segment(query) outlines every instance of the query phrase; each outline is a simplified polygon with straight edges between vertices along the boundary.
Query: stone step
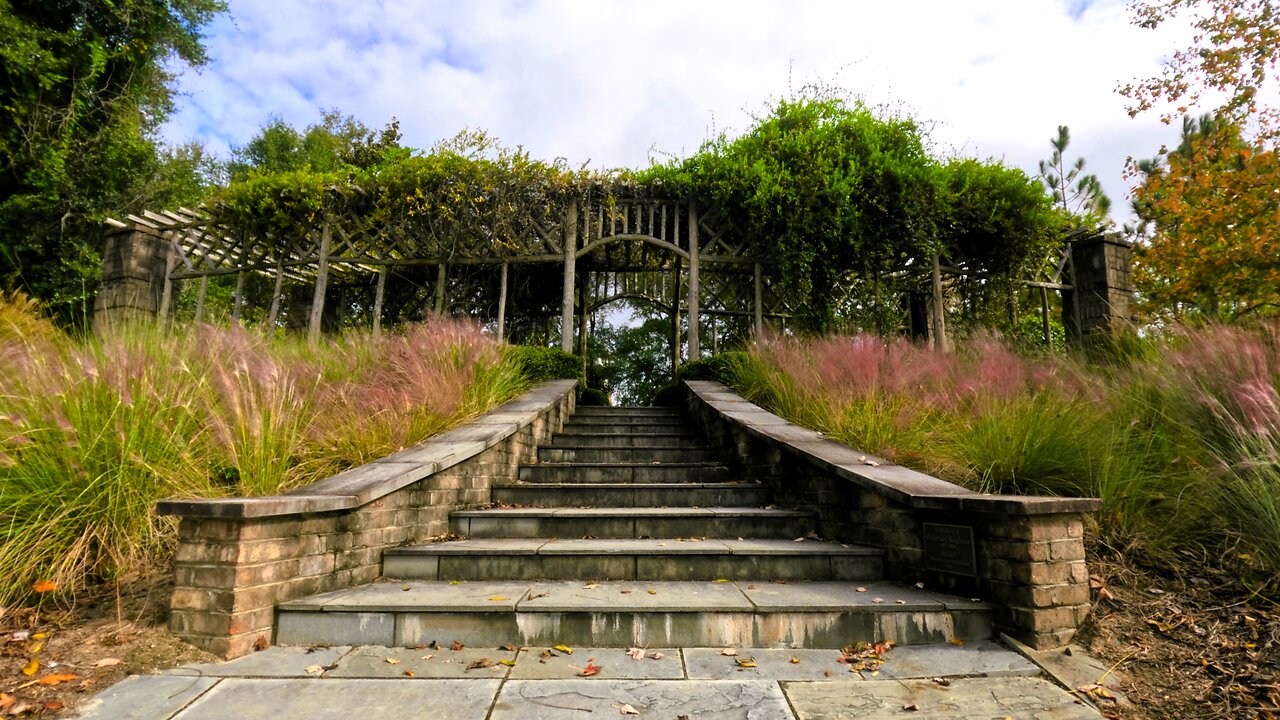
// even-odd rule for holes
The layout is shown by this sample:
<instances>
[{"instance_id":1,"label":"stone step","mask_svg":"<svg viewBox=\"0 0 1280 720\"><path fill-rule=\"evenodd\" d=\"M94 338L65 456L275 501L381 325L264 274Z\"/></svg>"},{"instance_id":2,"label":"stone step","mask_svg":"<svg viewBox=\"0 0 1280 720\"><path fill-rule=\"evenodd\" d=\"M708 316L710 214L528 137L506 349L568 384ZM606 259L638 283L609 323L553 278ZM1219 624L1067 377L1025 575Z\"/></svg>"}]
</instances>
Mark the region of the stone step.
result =
<instances>
[{"instance_id":1,"label":"stone step","mask_svg":"<svg viewBox=\"0 0 1280 720\"><path fill-rule=\"evenodd\" d=\"M691 427L681 422L663 423L644 423L638 424L619 422L592 421L588 422L583 421L575 422L571 421L565 423L563 432L569 434L610 435L676 435L694 438L701 440L701 436Z\"/></svg>"},{"instance_id":2,"label":"stone step","mask_svg":"<svg viewBox=\"0 0 1280 720\"><path fill-rule=\"evenodd\" d=\"M451 532L474 539L493 538L675 538L682 537L794 539L812 533L816 526L815 514L803 511L756 508L721 508L531 508L497 509L454 512L451 516Z\"/></svg>"},{"instance_id":3,"label":"stone step","mask_svg":"<svg viewBox=\"0 0 1280 720\"><path fill-rule=\"evenodd\" d=\"M567 446L542 446L538 451L539 462L573 462L590 463L613 462L628 463L643 462L676 463L711 462L719 460L719 454L710 448L700 447L609 447Z\"/></svg>"},{"instance_id":4,"label":"stone step","mask_svg":"<svg viewBox=\"0 0 1280 720\"><path fill-rule=\"evenodd\" d=\"M549 483L492 486L491 499L496 503L530 507L625 507L629 508L650 507L736 507L765 506L769 501L770 490L763 485L751 483L642 483L628 484L606 483L578 484Z\"/></svg>"},{"instance_id":5,"label":"stone step","mask_svg":"<svg viewBox=\"0 0 1280 720\"><path fill-rule=\"evenodd\" d=\"M519 479L524 482L568 484L583 483L705 483L727 482L732 479L729 469L720 463L671 463L657 464L649 462L631 463L545 463L521 466L519 470Z\"/></svg>"},{"instance_id":6,"label":"stone step","mask_svg":"<svg viewBox=\"0 0 1280 720\"><path fill-rule=\"evenodd\" d=\"M819 541L769 540L586 539L520 539L502 538L442 542L388 549L383 554L383 575L403 579L478 581L546 579L659 580L876 580L883 577L883 550Z\"/></svg>"},{"instance_id":7,"label":"stone step","mask_svg":"<svg viewBox=\"0 0 1280 720\"><path fill-rule=\"evenodd\" d=\"M764 582L457 582L396 581L371 584L285 603L279 607L276 643L284 645L322 645L449 646L455 641L467 646L492 648L500 646L639 647L668 648L694 644L717 647L839 648L857 642L893 641L899 645L944 644L951 641L980 642L992 638L990 605L884 582L803 582L780 584Z\"/></svg>"},{"instance_id":8,"label":"stone step","mask_svg":"<svg viewBox=\"0 0 1280 720\"><path fill-rule=\"evenodd\" d=\"M666 427L680 430L690 427L684 416L584 416L575 415L568 418L565 423L565 428L590 428L603 425L612 426L643 427Z\"/></svg>"},{"instance_id":9,"label":"stone step","mask_svg":"<svg viewBox=\"0 0 1280 720\"><path fill-rule=\"evenodd\" d=\"M648 433L644 434L616 433L601 433L575 430L568 432L553 433L551 447L656 447L701 448L707 447L706 441L696 435L689 433Z\"/></svg>"},{"instance_id":10,"label":"stone step","mask_svg":"<svg viewBox=\"0 0 1280 720\"><path fill-rule=\"evenodd\" d=\"M572 417L656 417L660 418L671 417L685 417L684 411L674 407L622 406L579 406L574 412Z\"/></svg>"}]
</instances>

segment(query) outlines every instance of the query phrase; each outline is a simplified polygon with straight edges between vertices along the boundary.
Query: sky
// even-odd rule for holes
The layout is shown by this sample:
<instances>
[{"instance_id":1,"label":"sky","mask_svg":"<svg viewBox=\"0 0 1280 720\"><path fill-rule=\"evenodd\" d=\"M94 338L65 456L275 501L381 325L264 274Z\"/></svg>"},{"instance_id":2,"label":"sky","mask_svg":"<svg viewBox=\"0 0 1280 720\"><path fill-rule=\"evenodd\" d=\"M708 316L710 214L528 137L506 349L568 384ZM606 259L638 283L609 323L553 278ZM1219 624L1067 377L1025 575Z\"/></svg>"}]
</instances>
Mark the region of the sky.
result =
<instances>
[{"instance_id":1,"label":"sky","mask_svg":"<svg viewBox=\"0 0 1280 720\"><path fill-rule=\"evenodd\" d=\"M1161 124L1154 112L1131 120L1118 86L1159 73L1161 59L1186 43L1187 33L1171 26L1149 31L1131 25L1126 5L1120 0L900 0L896 2L780 0L474 0L439 2L420 0L230 0L230 13L208 27L208 66L180 77L177 110L162 132L173 143L197 140L224 158L275 115L300 129L319 120L321 110L335 108L375 129L398 117L405 144L424 149L467 128L479 128L542 159L560 158L601 169L645 166L653 159L687 156L717 132L741 133L775 101L814 83L836 86L873 104L907 112L928 124L937 154L994 158L1036 175L1060 124L1072 129L1068 160L1083 156L1113 201L1117 221L1128 218L1125 158L1154 156L1162 144L1175 144L1176 130Z\"/></svg>"}]
</instances>

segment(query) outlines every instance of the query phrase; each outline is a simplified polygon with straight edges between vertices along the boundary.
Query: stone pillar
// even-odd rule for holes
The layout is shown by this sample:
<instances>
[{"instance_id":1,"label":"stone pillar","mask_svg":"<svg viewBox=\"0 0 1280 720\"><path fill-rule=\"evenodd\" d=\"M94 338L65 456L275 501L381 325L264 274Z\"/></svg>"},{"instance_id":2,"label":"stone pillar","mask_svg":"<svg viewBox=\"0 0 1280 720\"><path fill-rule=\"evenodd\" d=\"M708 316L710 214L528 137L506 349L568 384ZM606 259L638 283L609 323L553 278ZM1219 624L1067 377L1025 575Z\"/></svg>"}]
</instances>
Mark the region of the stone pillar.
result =
<instances>
[{"instance_id":1,"label":"stone pillar","mask_svg":"<svg viewBox=\"0 0 1280 720\"><path fill-rule=\"evenodd\" d=\"M151 322L156 320L160 309L170 251L170 242L160 231L144 227L113 227L108 230L103 258L101 281L95 298L94 313L94 326L100 330L111 325L143 321Z\"/></svg>"},{"instance_id":2,"label":"stone pillar","mask_svg":"<svg viewBox=\"0 0 1280 720\"><path fill-rule=\"evenodd\" d=\"M1114 233L1100 234L1078 239L1071 247L1075 290L1064 292L1064 324L1068 329L1068 337L1079 337L1087 344L1090 340L1113 336L1131 324L1135 293L1132 281L1132 244ZM1077 329L1075 319L1071 317L1074 306L1078 306L1079 318L1078 333L1072 331Z\"/></svg>"}]
</instances>

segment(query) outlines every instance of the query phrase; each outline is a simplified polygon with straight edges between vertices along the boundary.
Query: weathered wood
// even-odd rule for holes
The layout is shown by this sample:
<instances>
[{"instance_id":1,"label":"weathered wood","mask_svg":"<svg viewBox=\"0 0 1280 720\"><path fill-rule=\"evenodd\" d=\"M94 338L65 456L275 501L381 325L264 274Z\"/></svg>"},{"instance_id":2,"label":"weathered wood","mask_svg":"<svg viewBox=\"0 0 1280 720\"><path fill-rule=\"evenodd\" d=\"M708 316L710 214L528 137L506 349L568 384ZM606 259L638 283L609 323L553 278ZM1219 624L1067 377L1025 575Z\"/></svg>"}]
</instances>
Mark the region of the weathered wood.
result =
<instances>
[{"instance_id":1,"label":"weathered wood","mask_svg":"<svg viewBox=\"0 0 1280 720\"><path fill-rule=\"evenodd\" d=\"M322 228L321 240L318 259L318 267L308 327L308 343L314 346L319 342L328 277L329 263L329 253L332 240L332 221L326 221Z\"/></svg>"},{"instance_id":2,"label":"weathered wood","mask_svg":"<svg viewBox=\"0 0 1280 720\"><path fill-rule=\"evenodd\" d=\"M178 245L176 240L171 240L166 256L166 270L159 312L159 325L162 330L167 327L171 310L173 290L173 271L176 266Z\"/></svg>"},{"instance_id":3,"label":"weathered wood","mask_svg":"<svg viewBox=\"0 0 1280 720\"><path fill-rule=\"evenodd\" d=\"M945 326L945 300L943 296L943 288L941 276L941 263L939 254L935 254L933 258L932 287L934 323L934 347L939 350L946 350L947 344Z\"/></svg>"},{"instance_id":4,"label":"weathered wood","mask_svg":"<svg viewBox=\"0 0 1280 720\"><path fill-rule=\"evenodd\" d=\"M233 304L232 319L235 324L240 324L243 311L244 295L245 273L240 271L237 275L237 280L233 298Z\"/></svg>"},{"instance_id":5,"label":"weathered wood","mask_svg":"<svg viewBox=\"0 0 1280 720\"><path fill-rule=\"evenodd\" d=\"M386 265L379 267L377 281L375 291L375 297L373 313L373 333L375 337L381 335L382 315L385 292L385 286L388 273L388 269Z\"/></svg>"},{"instance_id":6,"label":"weathered wood","mask_svg":"<svg viewBox=\"0 0 1280 720\"><path fill-rule=\"evenodd\" d=\"M681 274L681 261L678 256L674 262L673 274L675 279L671 304L672 324L671 350L672 362L672 371L673 379L680 364L681 337L680 326Z\"/></svg>"},{"instance_id":7,"label":"weathered wood","mask_svg":"<svg viewBox=\"0 0 1280 720\"><path fill-rule=\"evenodd\" d=\"M442 262L437 265L437 276L435 286L434 311L436 315L444 314L446 302L447 265Z\"/></svg>"},{"instance_id":8,"label":"weathered wood","mask_svg":"<svg viewBox=\"0 0 1280 720\"><path fill-rule=\"evenodd\" d=\"M763 335L763 295L762 264L758 262L754 264L754 281L753 285L754 295L754 332L757 338Z\"/></svg>"},{"instance_id":9,"label":"weathered wood","mask_svg":"<svg viewBox=\"0 0 1280 720\"><path fill-rule=\"evenodd\" d=\"M688 230L687 237L689 245L689 283L687 307L688 328L687 332L688 356L690 361L696 360L700 357L699 336L699 323L700 319L699 308L699 244L698 211L696 205L691 202L688 209Z\"/></svg>"},{"instance_id":10,"label":"weathered wood","mask_svg":"<svg viewBox=\"0 0 1280 720\"><path fill-rule=\"evenodd\" d=\"M206 276L201 278L198 291L194 322L198 323L203 322L204 310L208 288L209 278Z\"/></svg>"},{"instance_id":11,"label":"weathered wood","mask_svg":"<svg viewBox=\"0 0 1280 720\"><path fill-rule=\"evenodd\" d=\"M274 332L277 326L281 304L281 297L283 289L283 284L285 268L283 260L277 263L274 281L274 288L267 322L265 328L267 332Z\"/></svg>"},{"instance_id":12,"label":"weathered wood","mask_svg":"<svg viewBox=\"0 0 1280 720\"><path fill-rule=\"evenodd\" d=\"M588 289L590 277L590 272L583 274L579 289L579 299L581 310L578 332L578 351L581 356L584 376L587 368L588 318L589 300Z\"/></svg>"},{"instance_id":13,"label":"weathered wood","mask_svg":"<svg viewBox=\"0 0 1280 720\"><path fill-rule=\"evenodd\" d=\"M1042 330L1045 341L1046 347L1049 351L1053 351L1053 345L1049 312L1048 289L1041 286L1040 290L1041 308L1041 318Z\"/></svg>"},{"instance_id":14,"label":"weathered wood","mask_svg":"<svg viewBox=\"0 0 1280 720\"><path fill-rule=\"evenodd\" d=\"M497 313L497 324L496 335L498 343L501 344L505 341L505 320L508 291L508 263L504 262L501 266L499 299Z\"/></svg>"},{"instance_id":15,"label":"weathered wood","mask_svg":"<svg viewBox=\"0 0 1280 720\"><path fill-rule=\"evenodd\" d=\"M572 352L574 312L574 289L576 257L578 213L577 201L569 203L563 223L565 229L564 248L564 256L561 322L561 350L567 353Z\"/></svg>"}]
</instances>

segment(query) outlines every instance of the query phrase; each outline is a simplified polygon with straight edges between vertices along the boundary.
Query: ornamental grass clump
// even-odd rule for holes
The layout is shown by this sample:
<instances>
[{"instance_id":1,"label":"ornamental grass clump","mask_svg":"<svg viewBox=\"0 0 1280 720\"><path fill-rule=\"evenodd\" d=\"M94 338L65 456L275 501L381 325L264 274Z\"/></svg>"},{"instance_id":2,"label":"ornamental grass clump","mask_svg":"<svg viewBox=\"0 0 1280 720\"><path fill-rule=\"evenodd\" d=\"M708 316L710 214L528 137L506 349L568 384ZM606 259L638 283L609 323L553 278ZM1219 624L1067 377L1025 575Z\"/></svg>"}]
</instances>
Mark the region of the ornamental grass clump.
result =
<instances>
[{"instance_id":1,"label":"ornamental grass clump","mask_svg":"<svg viewBox=\"0 0 1280 720\"><path fill-rule=\"evenodd\" d=\"M273 494L406 447L509 398L528 384L516 365L502 361L496 345L473 324L437 318L399 334L355 334L326 341L313 349L297 338L269 338L242 328L196 326L169 333L143 326L114 328L106 337L71 338L40 317L34 305L21 296L0 297L0 497L0 606L25 598L37 580L50 580L70 594L85 584L164 562L172 547L175 524L153 514L158 499Z\"/></svg>"}]
</instances>

